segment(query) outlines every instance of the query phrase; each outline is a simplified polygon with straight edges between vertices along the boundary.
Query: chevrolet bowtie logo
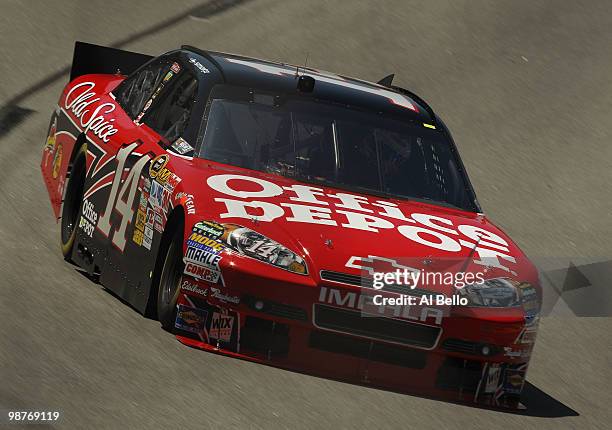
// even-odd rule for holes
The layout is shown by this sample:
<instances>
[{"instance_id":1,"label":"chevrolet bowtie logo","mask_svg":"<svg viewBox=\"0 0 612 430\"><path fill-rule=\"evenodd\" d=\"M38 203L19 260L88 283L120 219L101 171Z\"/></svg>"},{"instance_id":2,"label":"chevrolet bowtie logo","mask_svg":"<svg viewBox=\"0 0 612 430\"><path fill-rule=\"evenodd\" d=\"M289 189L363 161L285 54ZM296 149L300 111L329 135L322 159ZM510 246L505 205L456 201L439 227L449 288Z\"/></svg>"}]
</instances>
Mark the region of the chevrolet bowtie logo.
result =
<instances>
[{"instance_id":1,"label":"chevrolet bowtie logo","mask_svg":"<svg viewBox=\"0 0 612 430\"><path fill-rule=\"evenodd\" d=\"M392 259L376 256L368 255L368 257L351 256L345 265L347 267L367 271L368 274L393 272L406 270L410 272L420 272L416 269L408 266L405 266Z\"/></svg>"}]
</instances>

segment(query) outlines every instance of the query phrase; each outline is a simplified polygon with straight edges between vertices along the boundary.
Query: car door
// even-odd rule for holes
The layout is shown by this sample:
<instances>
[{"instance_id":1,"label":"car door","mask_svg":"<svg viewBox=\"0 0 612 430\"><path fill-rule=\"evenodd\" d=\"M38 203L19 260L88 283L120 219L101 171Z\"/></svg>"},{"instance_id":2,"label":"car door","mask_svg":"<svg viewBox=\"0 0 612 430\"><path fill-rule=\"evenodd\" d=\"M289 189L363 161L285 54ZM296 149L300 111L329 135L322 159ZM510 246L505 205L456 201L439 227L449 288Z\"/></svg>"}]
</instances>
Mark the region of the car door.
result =
<instances>
[{"instance_id":1,"label":"car door","mask_svg":"<svg viewBox=\"0 0 612 430\"><path fill-rule=\"evenodd\" d=\"M167 217L172 205L171 198L175 186L180 180L169 164L170 158L165 149L177 142L181 142L181 138L190 121L197 93L197 80L177 58L168 57L142 71L143 76L137 75L124 85L116 98L137 128L137 139L122 143L116 152L116 171L99 229L104 233L108 231L107 256L106 260L107 268L102 275L102 282L126 300L140 309L145 306L158 251Z\"/></svg>"},{"instance_id":2,"label":"car door","mask_svg":"<svg viewBox=\"0 0 612 430\"><path fill-rule=\"evenodd\" d=\"M147 167L155 158L165 151L158 145L159 139L155 133L142 127L140 121L156 99L163 97L164 89L170 83L173 64L172 57L163 56L153 60L130 76L108 95L120 106L115 113L115 121L123 126L118 134L112 136L107 146L87 148L94 160L88 170L83 206L91 205L92 213L97 213L96 233L92 239L93 246L89 247L93 262L87 269L100 271L100 282L130 303L144 295L148 286L143 284L139 276L128 276L137 258L150 257L151 241L143 241L140 236L134 237L135 226L142 227L146 221L146 203L143 197ZM83 242L87 246L87 237Z\"/></svg>"}]
</instances>

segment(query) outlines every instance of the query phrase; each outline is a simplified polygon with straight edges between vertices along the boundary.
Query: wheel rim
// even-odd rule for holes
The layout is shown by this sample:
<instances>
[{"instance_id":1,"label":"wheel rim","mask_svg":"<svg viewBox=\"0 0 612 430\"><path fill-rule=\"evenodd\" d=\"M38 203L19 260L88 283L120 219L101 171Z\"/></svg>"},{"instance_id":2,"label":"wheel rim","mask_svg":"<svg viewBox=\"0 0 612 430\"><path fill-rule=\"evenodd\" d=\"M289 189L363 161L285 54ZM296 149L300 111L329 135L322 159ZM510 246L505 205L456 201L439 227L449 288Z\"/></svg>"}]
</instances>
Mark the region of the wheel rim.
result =
<instances>
[{"instance_id":1,"label":"wheel rim","mask_svg":"<svg viewBox=\"0 0 612 430\"><path fill-rule=\"evenodd\" d=\"M84 183L84 170L82 160L80 157L77 164L74 168L71 177L69 178L68 185L65 195L62 212L61 230L62 242L65 244L69 242L74 234L79 214L79 208L83 193Z\"/></svg>"}]
</instances>

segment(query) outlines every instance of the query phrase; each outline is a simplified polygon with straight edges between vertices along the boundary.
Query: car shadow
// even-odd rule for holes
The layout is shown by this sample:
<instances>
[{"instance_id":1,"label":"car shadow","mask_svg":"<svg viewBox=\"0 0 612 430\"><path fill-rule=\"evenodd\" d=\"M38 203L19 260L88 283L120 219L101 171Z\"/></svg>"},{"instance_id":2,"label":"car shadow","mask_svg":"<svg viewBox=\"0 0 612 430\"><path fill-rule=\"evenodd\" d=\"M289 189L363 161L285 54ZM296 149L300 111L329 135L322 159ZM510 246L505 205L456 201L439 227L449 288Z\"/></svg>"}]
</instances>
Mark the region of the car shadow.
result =
<instances>
[{"instance_id":1,"label":"car shadow","mask_svg":"<svg viewBox=\"0 0 612 430\"><path fill-rule=\"evenodd\" d=\"M517 414L535 417L548 418L554 418L574 416L579 416L580 414L566 405L547 394L529 382L526 382L522 394L522 401L526 408L525 410L520 410L516 412Z\"/></svg>"},{"instance_id":2,"label":"car shadow","mask_svg":"<svg viewBox=\"0 0 612 430\"><path fill-rule=\"evenodd\" d=\"M410 393L393 390L387 390L383 388L373 387L370 385L355 383L340 379L323 377L306 371L301 371L290 369L280 367L280 369L319 378L332 380L353 385L357 385L376 390L393 392L413 397L419 397L442 402L455 404L466 407L490 410L498 412L544 418L556 418L572 416L579 416L579 413L554 398L527 381L526 380L521 399L522 403L527 409L512 409L496 408L475 404L445 400L429 396L420 396L414 393ZM101 285L96 275L92 275L75 265L75 271L100 287L107 293L112 296L125 305L137 312L137 310L127 302L112 292ZM261 364L277 368L279 367L266 363ZM145 318L155 320L152 318L142 316ZM243 359L245 362L250 360ZM230 359L235 358L226 357ZM191 347L195 349L199 348Z\"/></svg>"},{"instance_id":3,"label":"car shadow","mask_svg":"<svg viewBox=\"0 0 612 430\"><path fill-rule=\"evenodd\" d=\"M75 271L87 279L91 282L95 284L106 293L110 295L117 300L134 311L140 314L138 310L128 302L116 294L112 291L103 286L99 281L98 275L94 274L95 275L90 274L85 270L75 265ZM150 319L150 318L144 317Z\"/></svg>"}]
</instances>

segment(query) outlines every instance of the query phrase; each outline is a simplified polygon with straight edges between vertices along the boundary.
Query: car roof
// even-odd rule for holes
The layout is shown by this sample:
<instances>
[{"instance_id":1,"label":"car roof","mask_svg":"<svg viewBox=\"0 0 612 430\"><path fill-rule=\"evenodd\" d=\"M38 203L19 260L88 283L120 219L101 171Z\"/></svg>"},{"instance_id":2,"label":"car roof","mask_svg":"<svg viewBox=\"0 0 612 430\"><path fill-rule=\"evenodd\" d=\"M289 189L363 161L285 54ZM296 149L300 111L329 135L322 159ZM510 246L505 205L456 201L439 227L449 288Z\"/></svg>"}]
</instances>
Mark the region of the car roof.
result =
<instances>
[{"instance_id":1,"label":"car roof","mask_svg":"<svg viewBox=\"0 0 612 430\"><path fill-rule=\"evenodd\" d=\"M257 59L233 54L203 50L190 46L183 46L182 49L206 58L214 64L221 72L226 83L235 85L248 86L268 91L285 93L297 91L297 77L304 75L314 78L315 85L311 95L315 98L368 109L385 114L398 115L411 120L424 122L430 124L435 124L435 115L426 102L412 92L399 87L382 85L311 68Z\"/></svg>"}]
</instances>

